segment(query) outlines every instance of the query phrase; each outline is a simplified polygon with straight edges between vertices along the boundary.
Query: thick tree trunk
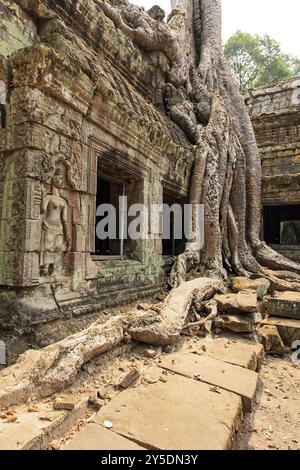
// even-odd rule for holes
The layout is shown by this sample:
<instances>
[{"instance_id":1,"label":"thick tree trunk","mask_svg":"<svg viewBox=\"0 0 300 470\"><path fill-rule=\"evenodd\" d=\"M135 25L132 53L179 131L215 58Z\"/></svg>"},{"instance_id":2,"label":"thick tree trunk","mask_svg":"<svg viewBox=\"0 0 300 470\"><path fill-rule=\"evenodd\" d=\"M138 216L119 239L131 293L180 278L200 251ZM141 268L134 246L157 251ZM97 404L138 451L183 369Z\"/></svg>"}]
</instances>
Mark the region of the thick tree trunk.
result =
<instances>
[{"instance_id":1,"label":"thick tree trunk","mask_svg":"<svg viewBox=\"0 0 300 470\"><path fill-rule=\"evenodd\" d=\"M186 252L179 256L173 270L170 280L171 286L177 286L186 280L188 270L197 270L205 277L225 278L228 272L240 275L248 275L252 273L262 273L263 268L300 273L300 266L276 253L260 241L261 201L261 163L253 129L247 108L223 54L221 34L221 0L172 0L173 9L167 25L152 18L139 7L123 2L112 5L105 0L94 0L119 29L145 51L163 51L170 61L169 80L164 95L170 116L182 129L195 147L195 161L191 180L190 201L194 209L191 219L191 231L199 230L195 206L201 202L205 209L204 225L205 245L201 252L197 251L192 240L188 240Z\"/></svg>"},{"instance_id":2,"label":"thick tree trunk","mask_svg":"<svg viewBox=\"0 0 300 470\"><path fill-rule=\"evenodd\" d=\"M190 38L191 50L195 50L195 55L190 62L191 67L195 66L192 83L192 100L200 116L204 93L211 96L210 116L207 125L199 132L200 138L198 142L191 184L190 200L191 204L203 203L205 207L205 246L201 252L199 270L204 275L210 277L222 277L226 275L224 270L240 275L247 275L251 273L261 273L264 266L272 269L289 271L300 273L300 266L276 253L265 245L260 239L261 201L261 162L252 125L246 106L224 57L221 36L221 0L180 0L175 7L188 10L185 17L188 22L193 10L193 29L185 24L185 32L193 31L194 37ZM184 280L185 257L191 258L191 253L187 252L180 257L174 268L172 276L172 284L177 285ZM175 21L171 19L170 26L176 25ZM199 58L196 51L200 51Z\"/></svg>"}]
</instances>

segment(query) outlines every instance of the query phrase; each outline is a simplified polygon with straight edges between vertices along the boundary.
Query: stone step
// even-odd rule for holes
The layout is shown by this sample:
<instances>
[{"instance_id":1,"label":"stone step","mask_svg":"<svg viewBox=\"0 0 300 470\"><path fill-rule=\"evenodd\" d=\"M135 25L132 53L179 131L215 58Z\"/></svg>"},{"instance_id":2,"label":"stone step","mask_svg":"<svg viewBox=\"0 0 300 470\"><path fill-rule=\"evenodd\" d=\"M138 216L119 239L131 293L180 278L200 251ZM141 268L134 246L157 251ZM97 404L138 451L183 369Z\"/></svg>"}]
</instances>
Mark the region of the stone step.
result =
<instances>
[{"instance_id":1,"label":"stone step","mask_svg":"<svg viewBox=\"0 0 300 470\"><path fill-rule=\"evenodd\" d=\"M285 291L287 292L278 293L274 296L265 297L263 304L263 309L265 316L287 318L291 319L300 320L300 292L293 292Z\"/></svg>"},{"instance_id":2,"label":"stone step","mask_svg":"<svg viewBox=\"0 0 300 470\"><path fill-rule=\"evenodd\" d=\"M38 403L38 412L28 412L28 406L26 405L17 410L16 415L17 420L10 423L0 419L0 451L5 450L43 450L47 449L53 439L63 436L78 420L84 417L88 410L87 399L77 403L72 411L55 411L46 403Z\"/></svg>"},{"instance_id":3,"label":"stone step","mask_svg":"<svg viewBox=\"0 0 300 470\"><path fill-rule=\"evenodd\" d=\"M220 389L217 393L208 385L177 374L173 375L169 374L166 383L160 381L147 386L141 385L135 388L128 389L119 394L107 405L99 411L93 421L101 425L107 420L113 423L113 431L149 449L158 450L222 450L234 448L235 435L242 422L242 403L239 395ZM163 370L157 367L155 372L161 375Z\"/></svg>"},{"instance_id":4,"label":"stone step","mask_svg":"<svg viewBox=\"0 0 300 470\"><path fill-rule=\"evenodd\" d=\"M269 317L263 321L262 325L267 325L276 326L281 338L286 346L291 347L294 342L300 339L300 320L296 320L284 318L274 317Z\"/></svg>"},{"instance_id":5,"label":"stone step","mask_svg":"<svg viewBox=\"0 0 300 470\"><path fill-rule=\"evenodd\" d=\"M195 351L196 354L207 355L216 359L254 371L256 371L260 369L264 355L264 349L262 344L254 344L247 341L242 341L240 337L236 341L233 336L229 338L216 338L211 342L203 341Z\"/></svg>"},{"instance_id":6,"label":"stone step","mask_svg":"<svg viewBox=\"0 0 300 470\"><path fill-rule=\"evenodd\" d=\"M119 290L118 294L115 292L108 291L101 294L96 295L92 298L73 302L72 304L68 303L62 308L68 310L71 308L74 316L79 316L93 313L102 309L117 307L119 305L124 305L139 300L152 297L160 292L161 288L155 285L151 286L140 286L136 287L128 286L128 288L124 290Z\"/></svg>"},{"instance_id":7,"label":"stone step","mask_svg":"<svg viewBox=\"0 0 300 470\"><path fill-rule=\"evenodd\" d=\"M61 449L66 451L77 450L108 450L112 451L123 450L144 450L143 448L131 441L111 431L96 423L90 423L80 430L78 434Z\"/></svg>"},{"instance_id":8,"label":"stone step","mask_svg":"<svg viewBox=\"0 0 300 470\"><path fill-rule=\"evenodd\" d=\"M233 392L242 397L243 406L245 411L250 411L256 396L256 392L258 384L258 374L250 370L234 365L225 362L221 360L206 356L200 356L189 353L178 353L165 357L160 364L160 367L184 376L221 388L230 392Z\"/></svg>"},{"instance_id":9,"label":"stone step","mask_svg":"<svg viewBox=\"0 0 300 470\"><path fill-rule=\"evenodd\" d=\"M73 297L71 293L68 292L63 295L56 295L56 299L61 307L65 304L70 305L72 304L77 305L83 304L85 303L96 304L100 302L108 297L125 294L138 294L143 295L143 293L148 294L154 293L160 290L161 286L156 284L144 285L140 285L134 286L128 283L128 284L119 285L119 286L108 287L92 294L78 296L76 292Z\"/></svg>"},{"instance_id":10,"label":"stone step","mask_svg":"<svg viewBox=\"0 0 300 470\"><path fill-rule=\"evenodd\" d=\"M245 334L252 333L255 331L257 325L261 319L260 314L248 314L244 313L239 315L235 314L223 314L218 316L213 322L216 329L226 330L235 333Z\"/></svg>"}]
</instances>

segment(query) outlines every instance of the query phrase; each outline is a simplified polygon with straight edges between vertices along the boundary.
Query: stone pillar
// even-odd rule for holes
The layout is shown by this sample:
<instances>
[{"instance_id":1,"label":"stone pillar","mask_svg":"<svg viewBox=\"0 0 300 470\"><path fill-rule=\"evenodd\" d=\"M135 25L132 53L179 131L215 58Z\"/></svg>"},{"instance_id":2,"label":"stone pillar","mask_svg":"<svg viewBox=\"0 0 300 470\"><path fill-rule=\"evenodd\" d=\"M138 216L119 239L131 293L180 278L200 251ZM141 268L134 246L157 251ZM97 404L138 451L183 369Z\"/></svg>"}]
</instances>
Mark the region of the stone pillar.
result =
<instances>
[{"instance_id":1,"label":"stone pillar","mask_svg":"<svg viewBox=\"0 0 300 470\"><path fill-rule=\"evenodd\" d=\"M70 71L63 67L56 55L49 49L41 45L13 54L10 63L10 72L12 76L12 86L7 107L7 122L6 129L1 131L0 164L0 255L2 259L0 266L0 285L11 286L33 286L47 282L66 282L73 286L97 274L90 257L94 241L95 180L96 166L82 133L82 123L88 104L84 108L84 101L92 92L87 81L79 86L77 81L70 81L68 75ZM58 263L48 263L43 261L50 254ZM57 188L53 190L53 179L60 180ZM80 87L75 92L67 90L68 86ZM55 208L54 199L59 200L59 209ZM61 89L57 91L57 83L61 83ZM87 93L83 98L80 94Z\"/></svg>"}]
</instances>

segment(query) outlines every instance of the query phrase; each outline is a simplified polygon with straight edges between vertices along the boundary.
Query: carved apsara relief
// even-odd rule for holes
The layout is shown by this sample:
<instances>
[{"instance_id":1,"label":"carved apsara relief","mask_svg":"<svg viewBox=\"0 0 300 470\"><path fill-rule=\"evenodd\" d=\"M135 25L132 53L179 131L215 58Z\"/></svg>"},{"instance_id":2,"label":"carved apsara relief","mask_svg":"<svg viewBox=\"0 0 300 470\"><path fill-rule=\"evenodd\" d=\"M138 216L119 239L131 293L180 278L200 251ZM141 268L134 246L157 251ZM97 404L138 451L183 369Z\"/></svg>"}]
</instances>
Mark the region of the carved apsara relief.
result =
<instances>
[{"instance_id":1,"label":"carved apsara relief","mask_svg":"<svg viewBox=\"0 0 300 470\"><path fill-rule=\"evenodd\" d=\"M44 194L42 198L42 205L41 210L42 216L42 233L41 240L40 263L40 273L42 277L49 277L54 274L62 271L62 253L68 251L71 247L71 233L68 221L68 202L62 197L60 192L64 181L64 176L62 168L58 167L55 171L51 181L51 190L50 194Z\"/></svg>"}]
</instances>

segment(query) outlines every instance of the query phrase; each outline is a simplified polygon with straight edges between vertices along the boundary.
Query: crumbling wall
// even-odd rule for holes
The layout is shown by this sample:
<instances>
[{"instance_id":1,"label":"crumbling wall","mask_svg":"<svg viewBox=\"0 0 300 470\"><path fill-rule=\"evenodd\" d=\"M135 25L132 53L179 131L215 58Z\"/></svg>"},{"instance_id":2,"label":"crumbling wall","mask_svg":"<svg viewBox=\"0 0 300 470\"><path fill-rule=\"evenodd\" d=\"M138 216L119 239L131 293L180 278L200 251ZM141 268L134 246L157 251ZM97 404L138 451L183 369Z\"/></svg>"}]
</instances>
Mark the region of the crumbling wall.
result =
<instances>
[{"instance_id":1,"label":"crumbling wall","mask_svg":"<svg viewBox=\"0 0 300 470\"><path fill-rule=\"evenodd\" d=\"M296 78L268 88L264 87L251 91L247 101L262 159L263 179L263 187L262 202L271 204L287 202L294 203L300 203L299 191L300 175L300 79Z\"/></svg>"},{"instance_id":2,"label":"crumbling wall","mask_svg":"<svg viewBox=\"0 0 300 470\"><path fill-rule=\"evenodd\" d=\"M157 291L161 279L162 251L161 232L136 245L133 258L125 265L96 262L90 257L94 250L97 167L107 160L121 172L126 170L141 182L141 189L144 204L162 203L163 186L170 188L180 197L186 197L189 190L189 177L193 164L194 150L183 131L162 112L164 105L163 90L173 64L162 50L145 51L115 26L112 20L106 16L97 1L82 1L22 0L10 2L0 0L0 4L7 14L0 27L12 33L5 37L5 49L0 47L0 96L5 96L5 121L0 133L0 328L8 337L14 329L18 345L46 344L61 338L65 326L60 329L60 324L69 322L71 329L95 320L103 308L130 301ZM60 213L58 238L47 217L47 203L53 197L59 197L60 203L66 207L64 219ZM60 237L55 264L45 262L46 242L52 244ZM44 339L42 327L50 322L57 333ZM20 41L15 43L14 27L18 30Z\"/></svg>"},{"instance_id":3,"label":"crumbling wall","mask_svg":"<svg viewBox=\"0 0 300 470\"><path fill-rule=\"evenodd\" d=\"M295 78L270 87L264 87L251 91L246 98L255 132L261 156L263 177L262 182L262 206L275 206L300 205L300 78ZM282 246L276 247L282 254L295 260L300 261L300 246ZM299 220L300 218L300 206L299 208Z\"/></svg>"},{"instance_id":4,"label":"crumbling wall","mask_svg":"<svg viewBox=\"0 0 300 470\"><path fill-rule=\"evenodd\" d=\"M15 51L33 45L37 40L37 28L35 23L25 11L15 2L7 0L2 0L0 4L0 47L1 55L8 57Z\"/></svg>"}]
</instances>

